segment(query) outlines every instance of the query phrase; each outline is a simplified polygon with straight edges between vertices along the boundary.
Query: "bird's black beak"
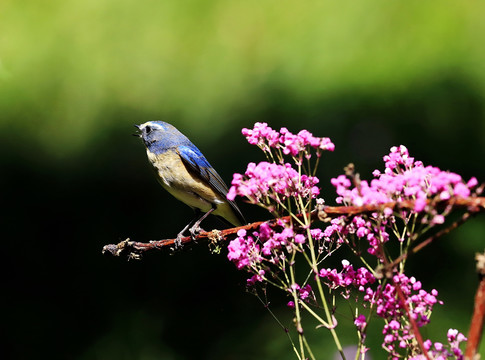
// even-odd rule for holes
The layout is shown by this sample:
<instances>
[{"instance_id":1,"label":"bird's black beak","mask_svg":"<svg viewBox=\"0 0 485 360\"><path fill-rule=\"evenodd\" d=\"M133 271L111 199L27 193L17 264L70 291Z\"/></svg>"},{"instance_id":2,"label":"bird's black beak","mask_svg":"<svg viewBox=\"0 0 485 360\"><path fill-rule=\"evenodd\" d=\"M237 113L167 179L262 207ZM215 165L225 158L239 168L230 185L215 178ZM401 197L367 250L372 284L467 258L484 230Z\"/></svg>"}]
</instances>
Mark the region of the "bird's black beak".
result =
<instances>
[{"instance_id":1,"label":"bird's black beak","mask_svg":"<svg viewBox=\"0 0 485 360\"><path fill-rule=\"evenodd\" d=\"M134 136L138 137L142 137L142 135L140 132L132 134ZM139 125L135 125L137 124L133 125L139 130L140 130Z\"/></svg>"}]
</instances>

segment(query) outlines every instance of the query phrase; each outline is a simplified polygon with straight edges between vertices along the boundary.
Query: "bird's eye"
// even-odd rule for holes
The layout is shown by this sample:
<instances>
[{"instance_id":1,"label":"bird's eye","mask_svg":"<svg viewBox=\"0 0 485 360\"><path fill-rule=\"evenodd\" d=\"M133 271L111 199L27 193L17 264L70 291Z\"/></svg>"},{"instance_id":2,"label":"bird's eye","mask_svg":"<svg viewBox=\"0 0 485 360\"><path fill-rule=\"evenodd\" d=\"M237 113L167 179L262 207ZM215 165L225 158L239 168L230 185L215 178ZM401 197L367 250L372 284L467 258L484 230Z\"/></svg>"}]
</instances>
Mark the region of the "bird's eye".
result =
<instances>
[{"instance_id":1,"label":"bird's eye","mask_svg":"<svg viewBox=\"0 0 485 360\"><path fill-rule=\"evenodd\" d=\"M149 126L146 126L145 129L146 134L149 134L152 130L153 129Z\"/></svg>"}]
</instances>

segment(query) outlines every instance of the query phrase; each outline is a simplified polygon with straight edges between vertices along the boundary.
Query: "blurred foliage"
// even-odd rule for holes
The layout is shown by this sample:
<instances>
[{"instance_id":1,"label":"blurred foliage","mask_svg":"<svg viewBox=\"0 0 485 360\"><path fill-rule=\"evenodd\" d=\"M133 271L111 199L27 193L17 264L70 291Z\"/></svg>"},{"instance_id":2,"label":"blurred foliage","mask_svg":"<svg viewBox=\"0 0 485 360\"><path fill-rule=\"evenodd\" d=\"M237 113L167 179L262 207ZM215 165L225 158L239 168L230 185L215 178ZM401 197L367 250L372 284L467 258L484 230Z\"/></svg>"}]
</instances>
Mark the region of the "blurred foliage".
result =
<instances>
[{"instance_id":1,"label":"blurred foliage","mask_svg":"<svg viewBox=\"0 0 485 360\"><path fill-rule=\"evenodd\" d=\"M21 1L5 0L2 5L0 31L2 90L1 94L2 128L21 129L53 152L82 151L96 132L108 131L119 119L105 115L106 110L121 108L150 117L174 118L191 126L195 133L207 133L207 121L219 132L234 118L249 120L241 113L257 114L265 108L269 93L283 91L292 102L304 108L341 93L369 94L384 103L404 93L414 93L450 75L475 83L481 97L485 91L484 46L479 46L485 26L480 15L485 5L470 1L391 2L386 0L329 2L315 1L146 1ZM28 127L19 125L19 117L29 121ZM278 104L284 108L290 104Z\"/></svg>"},{"instance_id":2,"label":"blurred foliage","mask_svg":"<svg viewBox=\"0 0 485 360\"><path fill-rule=\"evenodd\" d=\"M485 85L484 3L472 1L433 0L429 1L347 0L337 2L270 0L253 1L193 0L164 1L94 0L3 0L0 4L0 155L5 252L7 312L4 323L6 350L12 359L187 359L196 358L229 359L294 358L286 336L254 297L244 294L244 279L224 257L210 255L204 245L173 256L166 254L149 256L139 263L101 257L100 248L128 236L140 240L173 236L192 216L189 209L164 193L152 176L139 140L130 136L133 124L159 119L173 123L193 140L228 182L233 172L243 172L247 162L263 159L256 149L250 148L240 134L240 128L264 120L275 128L286 126L295 132L304 127L320 136L330 136L337 146L336 152L326 157L319 174L327 203L335 197L327 182L352 160L367 179L391 145L404 144L422 161L484 181L485 131L484 105ZM484 221L480 216L416 256L412 270L429 288L437 287L446 305L435 313L428 335L443 340L448 327L467 331L476 283L472 260L474 252L483 250ZM322 359L334 350L319 330L313 340ZM291 328L291 319L285 317L283 299L277 297L273 303L284 324ZM243 204L247 217L253 220L266 216Z\"/></svg>"}]
</instances>

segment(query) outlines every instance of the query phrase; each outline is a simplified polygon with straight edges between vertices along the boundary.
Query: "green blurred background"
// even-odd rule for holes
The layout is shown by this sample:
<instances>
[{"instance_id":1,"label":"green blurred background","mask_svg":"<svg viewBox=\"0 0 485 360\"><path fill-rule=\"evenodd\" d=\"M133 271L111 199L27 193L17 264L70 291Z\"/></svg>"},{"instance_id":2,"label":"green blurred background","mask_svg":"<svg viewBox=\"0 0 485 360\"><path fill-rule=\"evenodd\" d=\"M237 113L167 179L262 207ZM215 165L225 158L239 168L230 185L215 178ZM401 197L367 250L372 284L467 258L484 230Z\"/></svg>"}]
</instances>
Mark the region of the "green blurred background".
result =
<instances>
[{"instance_id":1,"label":"green blurred background","mask_svg":"<svg viewBox=\"0 0 485 360\"><path fill-rule=\"evenodd\" d=\"M319 136L329 136L336 145L336 152L326 156L318 174L328 204L336 197L328 183L349 162L354 162L364 178L381 165L381 158L392 145L405 144L414 156L428 163L485 181L485 41L484 3L472 1L399 1L349 0L339 1L119 0L3 0L0 4L0 146L3 259L3 296L2 335L6 359L295 359L286 336L255 297L244 292L245 277L222 256L211 255L204 243L178 254L153 254L139 262L101 256L101 246L129 237L140 241L173 237L192 216L191 210L170 197L157 183L147 163L141 140L131 136L134 125L150 120L168 120L192 139L228 183L234 172L244 172L247 162L263 160L258 150L248 145L239 130L261 120L276 128L286 126L293 132L305 128ZM431 324L423 335L442 342L449 327L467 333L477 281L474 271L473 253L484 249L485 221L479 216L411 260L410 272L422 280L426 289L437 288L445 305L436 309ZM309 334L318 359L332 359L334 347L324 329ZM272 307L287 327L293 326L282 305L287 300L272 293ZM354 342L351 326L345 323L338 329L346 345ZM243 205L247 217L254 221L267 216ZM382 338L378 331L369 339L376 350Z\"/></svg>"}]
</instances>

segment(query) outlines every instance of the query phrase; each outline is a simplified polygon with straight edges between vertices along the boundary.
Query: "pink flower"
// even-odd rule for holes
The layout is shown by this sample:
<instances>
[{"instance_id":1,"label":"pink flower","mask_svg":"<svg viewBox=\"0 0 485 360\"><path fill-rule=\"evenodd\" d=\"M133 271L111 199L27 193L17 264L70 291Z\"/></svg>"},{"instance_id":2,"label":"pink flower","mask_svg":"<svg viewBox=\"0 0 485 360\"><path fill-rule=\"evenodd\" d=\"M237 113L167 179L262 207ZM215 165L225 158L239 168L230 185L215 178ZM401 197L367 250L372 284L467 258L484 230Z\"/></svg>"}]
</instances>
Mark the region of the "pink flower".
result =
<instances>
[{"instance_id":1,"label":"pink flower","mask_svg":"<svg viewBox=\"0 0 485 360\"><path fill-rule=\"evenodd\" d=\"M247 230L241 229L237 233L238 237L230 242L228 246L228 259L234 262L238 269L244 268L249 266L252 264L261 262L260 250L259 245L254 241L253 237L247 235Z\"/></svg>"},{"instance_id":2,"label":"pink flower","mask_svg":"<svg viewBox=\"0 0 485 360\"><path fill-rule=\"evenodd\" d=\"M393 330L398 330L400 327L401 326L399 322L395 320L391 320L389 323L389 328Z\"/></svg>"},{"instance_id":3,"label":"pink flower","mask_svg":"<svg viewBox=\"0 0 485 360\"><path fill-rule=\"evenodd\" d=\"M251 286L255 284L257 282L261 282L264 280L265 270L259 270L259 272L251 277L252 278L247 279L247 285Z\"/></svg>"},{"instance_id":4,"label":"pink flower","mask_svg":"<svg viewBox=\"0 0 485 360\"><path fill-rule=\"evenodd\" d=\"M301 234L297 234L296 236L295 234L295 243L300 244L304 244L306 240L305 236Z\"/></svg>"},{"instance_id":5,"label":"pink flower","mask_svg":"<svg viewBox=\"0 0 485 360\"><path fill-rule=\"evenodd\" d=\"M470 196L470 191L466 184L460 182L455 185L453 190L456 197L457 196L465 198Z\"/></svg>"},{"instance_id":6,"label":"pink flower","mask_svg":"<svg viewBox=\"0 0 485 360\"><path fill-rule=\"evenodd\" d=\"M432 224L443 224L445 221L445 217L442 215L435 215L431 221Z\"/></svg>"},{"instance_id":7,"label":"pink flower","mask_svg":"<svg viewBox=\"0 0 485 360\"><path fill-rule=\"evenodd\" d=\"M303 300L307 299L310 295L312 291L312 289L310 285L308 284L307 283L304 287L299 290L299 295L302 300Z\"/></svg>"},{"instance_id":8,"label":"pink flower","mask_svg":"<svg viewBox=\"0 0 485 360\"><path fill-rule=\"evenodd\" d=\"M365 327L367 323L366 321L366 317L363 315L359 315L354 321L354 323L359 331L362 331Z\"/></svg>"},{"instance_id":9,"label":"pink flower","mask_svg":"<svg viewBox=\"0 0 485 360\"><path fill-rule=\"evenodd\" d=\"M323 237L323 231L319 228L314 228L316 229L311 229L310 232L313 239L317 241L321 240Z\"/></svg>"},{"instance_id":10,"label":"pink flower","mask_svg":"<svg viewBox=\"0 0 485 360\"><path fill-rule=\"evenodd\" d=\"M466 184L468 188L472 188L478 185L478 180L474 177L473 177L466 183L468 184Z\"/></svg>"},{"instance_id":11,"label":"pink flower","mask_svg":"<svg viewBox=\"0 0 485 360\"><path fill-rule=\"evenodd\" d=\"M267 222L263 222L259 227L259 236L260 240L264 242L265 241L271 238L273 232L270 226Z\"/></svg>"}]
</instances>

